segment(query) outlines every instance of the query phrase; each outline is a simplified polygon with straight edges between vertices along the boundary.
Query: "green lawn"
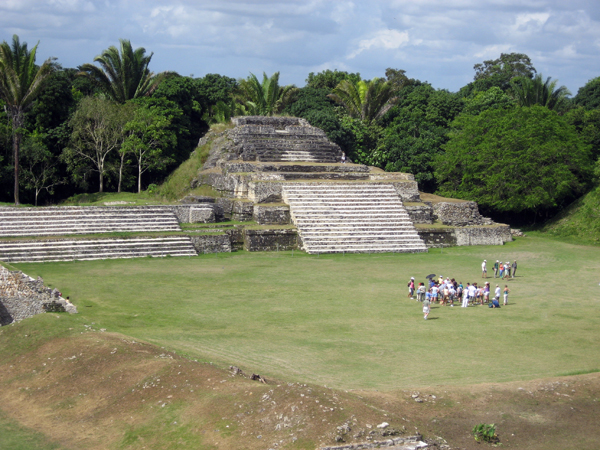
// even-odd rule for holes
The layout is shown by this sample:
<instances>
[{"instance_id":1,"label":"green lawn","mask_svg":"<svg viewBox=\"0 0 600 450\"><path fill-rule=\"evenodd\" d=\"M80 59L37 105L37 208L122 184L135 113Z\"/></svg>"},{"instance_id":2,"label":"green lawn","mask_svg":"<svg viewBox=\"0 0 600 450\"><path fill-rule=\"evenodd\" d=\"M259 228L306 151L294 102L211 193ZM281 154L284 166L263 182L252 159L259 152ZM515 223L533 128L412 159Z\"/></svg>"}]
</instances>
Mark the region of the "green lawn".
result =
<instances>
[{"instance_id":1,"label":"green lawn","mask_svg":"<svg viewBox=\"0 0 600 450\"><path fill-rule=\"evenodd\" d=\"M223 366L236 365L267 377L317 383L347 389L383 389L436 384L466 384L528 379L600 370L600 252L597 247L579 246L538 237L527 237L503 246L456 247L422 254L308 255L298 252L213 254L196 257L16 265L30 276L39 276L71 297L81 313L67 318L78 333L85 324L152 342L199 359L213 361ZM486 307L433 307L429 320L424 322L419 302L407 299L406 285L411 275L421 282L429 272L454 277L463 282L481 281L480 264L486 258L490 268L494 260L519 260L518 278L508 282L511 292L508 306L495 311Z\"/></svg>"}]
</instances>

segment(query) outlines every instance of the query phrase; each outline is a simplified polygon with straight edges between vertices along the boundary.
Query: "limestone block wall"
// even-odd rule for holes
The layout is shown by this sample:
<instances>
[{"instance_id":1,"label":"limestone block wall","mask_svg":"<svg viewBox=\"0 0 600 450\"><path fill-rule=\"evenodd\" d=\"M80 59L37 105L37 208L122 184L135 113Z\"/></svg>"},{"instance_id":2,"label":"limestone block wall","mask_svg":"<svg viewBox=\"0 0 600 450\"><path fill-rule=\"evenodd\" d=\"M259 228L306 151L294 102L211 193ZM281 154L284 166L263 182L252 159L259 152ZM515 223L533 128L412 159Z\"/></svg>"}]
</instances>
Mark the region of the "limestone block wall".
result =
<instances>
[{"instance_id":1,"label":"limestone block wall","mask_svg":"<svg viewBox=\"0 0 600 450\"><path fill-rule=\"evenodd\" d=\"M298 249L298 235L296 229L282 229L256 230L248 229L244 231L244 250L249 251L266 251L287 250Z\"/></svg>"},{"instance_id":2,"label":"limestone block wall","mask_svg":"<svg viewBox=\"0 0 600 450\"><path fill-rule=\"evenodd\" d=\"M0 325L5 325L28 318L40 313L66 311L72 313L77 313L76 307L62 298L57 290L45 287L42 278L34 279L19 271L10 271L4 267L0 266Z\"/></svg>"},{"instance_id":3,"label":"limestone block wall","mask_svg":"<svg viewBox=\"0 0 600 450\"><path fill-rule=\"evenodd\" d=\"M411 205L403 204L408 213L412 222L416 224L432 224L434 220L433 219L433 208L429 205Z\"/></svg>"},{"instance_id":4,"label":"limestone block wall","mask_svg":"<svg viewBox=\"0 0 600 450\"><path fill-rule=\"evenodd\" d=\"M280 224L290 224L291 222L289 205L283 205L255 204L253 210L253 220L259 224L263 225Z\"/></svg>"},{"instance_id":5,"label":"limestone block wall","mask_svg":"<svg viewBox=\"0 0 600 450\"><path fill-rule=\"evenodd\" d=\"M462 202L441 202L433 205L434 214L444 225L457 226L480 225L492 224L493 221L480 215L478 210L478 206L476 202L468 201Z\"/></svg>"},{"instance_id":6,"label":"limestone block wall","mask_svg":"<svg viewBox=\"0 0 600 450\"><path fill-rule=\"evenodd\" d=\"M211 235L199 235L189 234L190 238L196 250L200 254L230 252L232 251L232 247L230 238L227 234Z\"/></svg>"},{"instance_id":7,"label":"limestone block wall","mask_svg":"<svg viewBox=\"0 0 600 450\"><path fill-rule=\"evenodd\" d=\"M509 225L498 225L494 226L478 226L460 227L438 228L417 228L418 234L424 241L428 248L438 248L454 246L487 245L502 245L506 242L512 241L510 229Z\"/></svg>"}]
</instances>

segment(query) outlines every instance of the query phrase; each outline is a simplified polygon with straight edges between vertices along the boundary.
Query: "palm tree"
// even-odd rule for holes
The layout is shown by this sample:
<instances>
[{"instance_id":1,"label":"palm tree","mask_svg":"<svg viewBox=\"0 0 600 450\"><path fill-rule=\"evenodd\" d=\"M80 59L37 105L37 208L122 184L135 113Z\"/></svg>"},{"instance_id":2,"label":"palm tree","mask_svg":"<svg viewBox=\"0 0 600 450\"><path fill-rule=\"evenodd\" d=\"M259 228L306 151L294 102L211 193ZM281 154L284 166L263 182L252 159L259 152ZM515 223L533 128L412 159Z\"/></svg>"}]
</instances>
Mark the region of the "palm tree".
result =
<instances>
[{"instance_id":1,"label":"palm tree","mask_svg":"<svg viewBox=\"0 0 600 450\"><path fill-rule=\"evenodd\" d=\"M128 100L151 94L169 72L162 72L156 75L147 68L154 53L146 56L146 50L141 47L133 50L129 40L120 39L120 50L112 46L94 58L94 62L100 63L101 68L89 63L82 65L78 74L89 78L110 98L119 103L124 103Z\"/></svg>"},{"instance_id":2,"label":"palm tree","mask_svg":"<svg viewBox=\"0 0 600 450\"><path fill-rule=\"evenodd\" d=\"M55 58L48 58L39 68L35 63L37 47L39 42L28 52L27 43L20 43L18 35L13 35L12 46L5 41L0 44L0 97L5 103L5 109L12 125L14 164L14 195L15 205L19 205L19 155L22 136L21 128L24 124L24 113L29 108L40 93L49 77L57 67Z\"/></svg>"},{"instance_id":3,"label":"palm tree","mask_svg":"<svg viewBox=\"0 0 600 450\"><path fill-rule=\"evenodd\" d=\"M396 91L392 83L386 81L380 78L375 78L370 81L361 80L354 82L348 80L344 80L339 83L328 96L338 103L345 107L348 113L351 117L359 119L368 124L378 120L398 101L398 97L395 95Z\"/></svg>"},{"instance_id":4,"label":"palm tree","mask_svg":"<svg viewBox=\"0 0 600 450\"><path fill-rule=\"evenodd\" d=\"M280 113L287 105L293 101L294 97L298 90L295 86L289 85L281 87L279 84L279 72L275 72L270 78L264 72L262 84L254 74L250 73L250 76L244 80L240 80L238 89L235 95L237 102L244 106L249 115L257 115L270 116Z\"/></svg>"},{"instance_id":5,"label":"palm tree","mask_svg":"<svg viewBox=\"0 0 600 450\"><path fill-rule=\"evenodd\" d=\"M520 106L526 106L541 105L558 112L564 111L568 106L568 97L572 93L564 86L556 87L558 80L551 81L551 77L548 77L544 83L542 74L536 74L533 78L523 77L519 77L511 80L511 83L515 97Z\"/></svg>"}]
</instances>

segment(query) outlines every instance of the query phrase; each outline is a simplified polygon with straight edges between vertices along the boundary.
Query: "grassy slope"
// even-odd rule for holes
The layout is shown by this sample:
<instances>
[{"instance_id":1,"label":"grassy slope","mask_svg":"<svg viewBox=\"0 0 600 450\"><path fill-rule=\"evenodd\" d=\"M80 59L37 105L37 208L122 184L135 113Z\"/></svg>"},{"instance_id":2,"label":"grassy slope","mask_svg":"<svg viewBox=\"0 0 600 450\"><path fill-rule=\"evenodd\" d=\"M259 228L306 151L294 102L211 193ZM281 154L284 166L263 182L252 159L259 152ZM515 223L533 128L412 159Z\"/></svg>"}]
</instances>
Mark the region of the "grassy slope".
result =
<instances>
[{"instance_id":1,"label":"grassy slope","mask_svg":"<svg viewBox=\"0 0 600 450\"><path fill-rule=\"evenodd\" d=\"M45 314L0 330L0 407L11 420L0 423L6 429L14 420L68 449L215 448L293 448L312 449L321 442L333 443L337 427L348 421L353 429L347 440L383 421L412 432L416 427L428 436L444 436L455 448L478 448L468 432L476 422L497 423L504 447L533 449L592 448L600 438L594 418L600 414L600 374L569 378L523 381L599 370L598 329L600 314L597 304L600 256L595 248L571 245L541 238L526 238L502 247L461 247L419 255L314 256L286 253L210 255L187 259L181 258L19 265L27 274L41 276L75 300L81 314ZM457 276L464 281L477 281L480 259L518 259L520 266L517 279L511 281L511 306L498 310L433 307L432 320L424 322L418 304L405 298L405 284L411 274L420 279L431 272ZM273 384L265 385L227 374L222 369L232 364L264 376ZM410 395L417 389L427 402L416 404ZM323 385L345 388L364 388L363 392L326 389ZM142 344L141 339L159 346Z\"/></svg>"},{"instance_id":2,"label":"grassy slope","mask_svg":"<svg viewBox=\"0 0 600 450\"><path fill-rule=\"evenodd\" d=\"M571 205L564 211L544 226L543 231L550 235L561 239L575 241L587 244L600 244L600 185Z\"/></svg>"}]
</instances>

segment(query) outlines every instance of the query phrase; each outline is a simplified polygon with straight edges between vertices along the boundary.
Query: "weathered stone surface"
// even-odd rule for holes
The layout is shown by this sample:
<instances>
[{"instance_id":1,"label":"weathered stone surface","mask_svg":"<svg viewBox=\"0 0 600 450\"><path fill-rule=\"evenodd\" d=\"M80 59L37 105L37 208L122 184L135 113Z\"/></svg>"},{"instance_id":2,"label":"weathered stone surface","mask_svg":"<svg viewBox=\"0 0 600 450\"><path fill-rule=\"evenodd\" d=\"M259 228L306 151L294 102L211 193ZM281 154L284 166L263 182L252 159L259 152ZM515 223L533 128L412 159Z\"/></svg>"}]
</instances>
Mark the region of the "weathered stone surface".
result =
<instances>
[{"instance_id":1,"label":"weathered stone surface","mask_svg":"<svg viewBox=\"0 0 600 450\"><path fill-rule=\"evenodd\" d=\"M252 182L249 184L248 195L249 199L256 203L267 203L282 202L282 183L262 182Z\"/></svg>"},{"instance_id":2,"label":"weathered stone surface","mask_svg":"<svg viewBox=\"0 0 600 450\"><path fill-rule=\"evenodd\" d=\"M229 238L231 243L232 249L236 250L240 250L244 248L244 230L242 226L235 225L233 229L226 229L225 232Z\"/></svg>"},{"instance_id":3,"label":"weathered stone surface","mask_svg":"<svg viewBox=\"0 0 600 450\"><path fill-rule=\"evenodd\" d=\"M217 198L215 204L215 212L217 220L221 221L224 220L231 220L233 211L233 204L235 200L231 198L221 197L223 198Z\"/></svg>"},{"instance_id":4,"label":"weathered stone surface","mask_svg":"<svg viewBox=\"0 0 600 450\"><path fill-rule=\"evenodd\" d=\"M456 245L460 246L475 245L502 245L513 240L510 231L510 227L507 225L497 225L499 226L487 227L475 227L455 228L456 241Z\"/></svg>"},{"instance_id":5,"label":"weathered stone surface","mask_svg":"<svg viewBox=\"0 0 600 450\"><path fill-rule=\"evenodd\" d=\"M196 250L200 254L230 252L232 251L231 241L229 236L226 234L216 234L212 235L208 234L199 235L191 233L189 235Z\"/></svg>"},{"instance_id":6,"label":"weathered stone surface","mask_svg":"<svg viewBox=\"0 0 600 450\"><path fill-rule=\"evenodd\" d=\"M253 220L259 224L263 225L280 224L290 224L290 211L289 206L285 205L254 204L253 213Z\"/></svg>"},{"instance_id":7,"label":"weathered stone surface","mask_svg":"<svg viewBox=\"0 0 600 450\"><path fill-rule=\"evenodd\" d=\"M417 182L408 180L406 181L393 181L391 180L385 184L392 184L395 188L403 202L419 202L421 201Z\"/></svg>"},{"instance_id":8,"label":"weathered stone surface","mask_svg":"<svg viewBox=\"0 0 600 450\"><path fill-rule=\"evenodd\" d=\"M405 202L404 206L408 213L413 223L418 224L433 224L433 210L431 206L426 204L418 205L407 205Z\"/></svg>"},{"instance_id":9,"label":"weathered stone surface","mask_svg":"<svg viewBox=\"0 0 600 450\"><path fill-rule=\"evenodd\" d=\"M298 240L297 231L294 229L270 229L264 230L246 229L244 232L244 250L249 251L268 251L285 250L298 249Z\"/></svg>"},{"instance_id":10,"label":"weathered stone surface","mask_svg":"<svg viewBox=\"0 0 600 450\"><path fill-rule=\"evenodd\" d=\"M209 203L215 203L215 198L213 197L204 196L200 196L189 194L179 201L180 203L185 204Z\"/></svg>"},{"instance_id":11,"label":"weathered stone surface","mask_svg":"<svg viewBox=\"0 0 600 450\"><path fill-rule=\"evenodd\" d=\"M428 248L436 248L454 246L487 245L502 245L513 240L510 234L510 226L500 224L495 226L474 226L462 227L440 228L417 228L419 235L425 242Z\"/></svg>"},{"instance_id":12,"label":"weathered stone surface","mask_svg":"<svg viewBox=\"0 0 600 450\"><path fill-rule=\"evenodd\" d=\"M214 223L216 219L215 208L213 204L207 204L202 207L191 207L189 210L189 223Z\"/></svg>"},{"instance_id":13,"label":"weathered stone surface","mask_svg":"<svg viewBox=\"0 0 600 450\"><path fill-rule=\"evenodd\" d=\"M480 215L477 204L476 202L468 201L462 202L442 202L433 204L434 214L444 225L457 226L480 225L492 224L493 221Z\"/></svg>"},{"instance_id":14,"label":"weathered stone surface","mask_svg":"<svg viewBox=\"0 0 600 450\"><path fill-rule=\"evenodd\" d=\"M417 232L428 248L441 248L445 247L456 246L456 238L453 228L417 228Z\"/></svg>"},{"instance_id":15,"label":"weathered stone surface","mask_svg":"<svg viewBox=\"0 0 600 450\"><path fill-rule=\"evenodd\" d=\"M253 216L254 207L254 203L250 201L244 200L235 200L233 203L232 215L232 219L238 221L251 221Z\"/></svg>"},{"instance_id":16,"label":"weathered stone surface","mask_svg":"<svg viewBox=\"0 0 600 450\"><path fill-rule=\"evenodd\" d=\"M49 288L44 286L42 278L34 279L19 271L10 271L0 265L0 325L6 325L16 321L22 320L47 311L52 312L64 312L77 313L76 307L72 304L61 297L58 290Z\"/></svg>"}]
</instances>

